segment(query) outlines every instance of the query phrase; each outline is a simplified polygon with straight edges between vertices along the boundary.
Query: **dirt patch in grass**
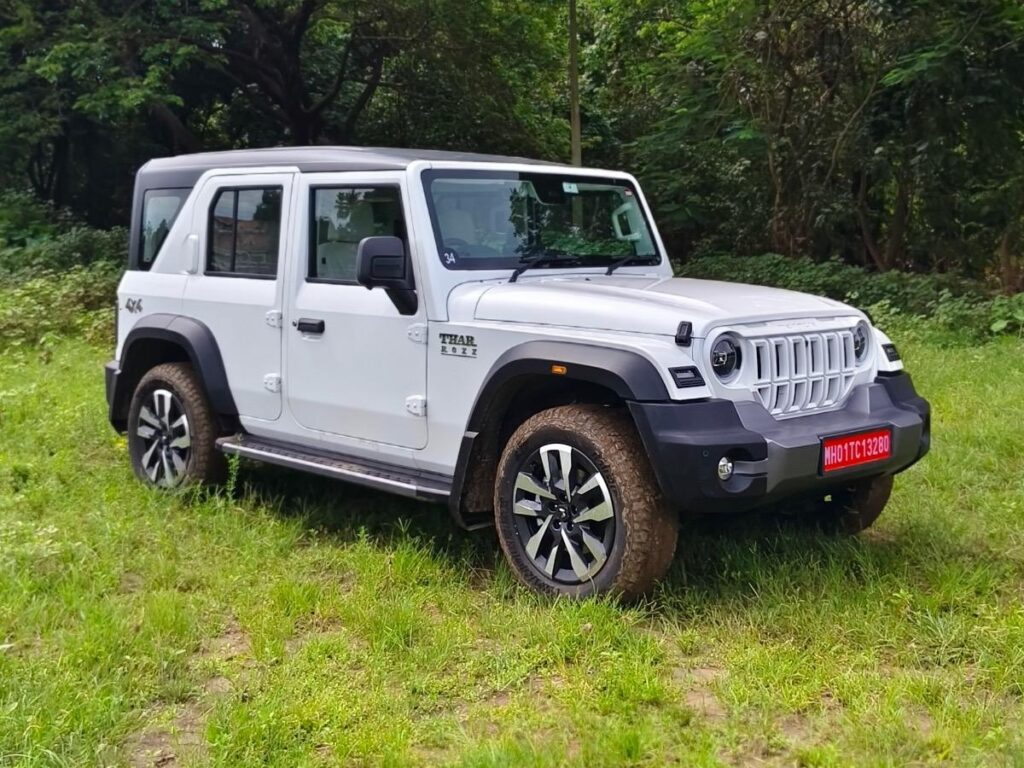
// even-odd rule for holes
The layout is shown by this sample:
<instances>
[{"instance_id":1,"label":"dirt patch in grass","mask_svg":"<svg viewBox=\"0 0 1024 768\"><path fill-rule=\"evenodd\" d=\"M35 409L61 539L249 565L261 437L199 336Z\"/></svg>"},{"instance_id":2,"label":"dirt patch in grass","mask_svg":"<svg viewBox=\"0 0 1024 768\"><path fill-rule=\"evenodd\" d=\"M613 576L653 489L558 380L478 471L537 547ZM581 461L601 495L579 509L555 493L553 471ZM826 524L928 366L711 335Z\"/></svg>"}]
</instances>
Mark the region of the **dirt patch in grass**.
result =
<instances>
[{"instance_id":1,"label":"dirt patch in grass","mask_svg":"<svg viewBox=\"0 0 1024 768\"><path fill-rule=\"evenodd\" d=\"M247 656L250 652L250 643L248 637L233 617L220 634L206 642L199 655L201 660L222 661L229 661L238 657Z\"/></svg>"},{"instance_id":2,"label":"dirt patch in grass","mask_svg":"<svg viewBox=\"0 0 1024 768\"><path fill-rule=\"evenodd\" d=\"M793 746L803 746L813 741L813 730L811 725L807 718L799 714L790 714L781 718L776 722L776 726L780 733L787 742Z\"/></svg>"},{"instance_id":3,"label":"dirt patch in grass","mask_svg":"<svg viewBox=\"0 0 1024 768\"><path fill-rule=\"evenodd\" d=\"M213 675L202 682L200 696L181 705L156 708L146 719L148 724L127 739L126 745L127 761L132 768L174 768L184 764L202 760L206 754L206 745L203 735L207 716L219 697L227 695L234 687L233 681L222 675ZM220 634L204 643L194 660L196 667L211 662L223 662L242 657L248 658L250 651L249 639L233 617Z\"/></svg>"},{"instance_id":4,"label":"dirt patch in grass","mask_svg":"<svg viewBox=\"0 0 1024 768\"><path fill-rule=\"evenodd\" d=\"M142 590L144 586L144 582L143 577L136 573L130 572L124 572L120 578L118 588L121 593L126 594L130 594L138 592Z\"/></svg>"},{"instance_id":5,"label":"dirt patch in grass","mask_svg":"<svg viewBox=\"0 0 1024 768\"><path fill-rule=\"evenodd\" d=\"M194 760L200 760L205 754L205 743L202 736L205 720L205 709L197 702L193 701L186 704L175 713L169 722L145 728L130 738L128 744L128 764L133 768L170 768Z\"/></svg>"},{"instance_id":6,"label":"dirt patch in grass","mask_svg":"<svg viewBox=\"0 0 1024 768\"><path fill-rule=\"evenodd\" d=\"M723 723L729 714L714 690L715 685L724 677L725 673L723 669L707 666L689 667L674 667L672 675L674 682L683 690L682 699L684 705L705 722L710 725L717 725Z\"/></svg>"}]
</instances>

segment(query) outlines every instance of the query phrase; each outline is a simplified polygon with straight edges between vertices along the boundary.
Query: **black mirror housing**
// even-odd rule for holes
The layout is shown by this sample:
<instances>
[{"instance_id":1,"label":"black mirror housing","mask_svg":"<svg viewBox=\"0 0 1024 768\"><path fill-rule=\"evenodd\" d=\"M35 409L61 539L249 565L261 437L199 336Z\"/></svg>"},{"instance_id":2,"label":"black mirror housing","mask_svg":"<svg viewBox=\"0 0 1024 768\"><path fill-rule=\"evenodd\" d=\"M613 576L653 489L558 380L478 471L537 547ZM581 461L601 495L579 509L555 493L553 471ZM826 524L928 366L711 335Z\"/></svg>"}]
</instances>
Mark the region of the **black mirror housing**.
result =
<instances>
[{"instance_id":1,"label":"black mirror housing","mask_svg":"<svg viewBox=\"0 0 1024 768\"><path fill-rule=\"evenodd\" d=\"M357 282L369 289L377 287L398 290L412 290L414 286L412 271L403 241L399 238L392 236L374 236L362 239L357 248L356 272Z\"/></svg>"},{"instance_id":2,"label":"black mirror housing","mask_svg":"<svg viewBox=\"0 0 1024 768\"><path fill-rule=\"evenodd\" d=\"M384 289L401 315L413 315L417 311L418 303L412 266L403 241L399 238L392 236L375 236L362 239L357 247L356 270L357 282L369 289L380 287Z\"/></svg>"}]
</instances>

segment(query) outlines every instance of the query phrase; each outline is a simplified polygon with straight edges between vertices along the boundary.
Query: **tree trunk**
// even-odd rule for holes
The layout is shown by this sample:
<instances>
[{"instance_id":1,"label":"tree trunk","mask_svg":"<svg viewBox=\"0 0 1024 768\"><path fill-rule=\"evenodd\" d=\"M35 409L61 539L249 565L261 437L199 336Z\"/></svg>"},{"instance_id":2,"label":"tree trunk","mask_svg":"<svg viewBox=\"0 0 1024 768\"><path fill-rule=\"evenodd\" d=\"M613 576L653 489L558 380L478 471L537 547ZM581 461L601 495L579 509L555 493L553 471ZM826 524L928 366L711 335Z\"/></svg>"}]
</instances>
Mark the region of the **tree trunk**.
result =
<instances>
[{"instance_id":1,"label":"tree trunk","mask_svg":"<svg viewBox=\"0 0 1024 768\"><path fill-rule=\"evenodd\" d=\"M905 175L900 174L897 179L896 197L890 225L888 229L882 263L879 267L883 270L888 270L896 267L905 255L905 243L909 223L911 191Z\"/></svg>"},{"instance_id":2,"label":"tree trunk","mask_svg":"<svg viewBox=\"0 0 1024 768\"><path fill-rule=\"evenodd\" d=\"M872 224L868 217L867 206L869 183L868 173L861 171L860 180L855 210L859 227L861 231L861 239L868 257L877 269L884 270L883 258L875 237Z\"/></svg>"},{"instance_id":3,"label":"tree trunk","mask_svg":"<svg viewBox=\"0 0 1024 768\"><path fill-rule=\"evenodd\" d=\"M169 139L169 147L173 154L184 154L197 152L201 148L200 143L192 133L166 104L161 102L152 102L149 107L150 115L166 132Z\"/></svg>"},{"instance_id":4,"label":"tree trunk","mask_svg":"<svg viewBox=\"0 0 1024 768\"><path fill-rule=\"evenodd\" d=\"M1001 290L1008 295L1024 290L1024 260L1019 253L1014 253L1014 233L1015 227L1012 223L1004 232L997 248L1000 283Z\"/></svg>"}]
</instances>

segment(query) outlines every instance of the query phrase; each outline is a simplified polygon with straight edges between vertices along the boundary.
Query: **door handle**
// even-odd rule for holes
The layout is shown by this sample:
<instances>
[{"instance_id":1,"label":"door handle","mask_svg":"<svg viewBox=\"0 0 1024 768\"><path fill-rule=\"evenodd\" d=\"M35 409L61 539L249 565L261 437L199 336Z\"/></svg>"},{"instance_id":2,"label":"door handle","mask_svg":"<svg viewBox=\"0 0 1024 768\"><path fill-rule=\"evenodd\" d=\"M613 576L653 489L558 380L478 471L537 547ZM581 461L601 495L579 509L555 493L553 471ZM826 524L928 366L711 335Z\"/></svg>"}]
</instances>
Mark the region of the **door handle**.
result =
<instances>
[{"instance_id":1,"label":"door handle","mask_svg":"<svg viewBox=\"0 0 1024 768\"><path fill-rule=\"evenodd\" d=\"M315 319L301 318L293 324L299 332L309 334L323 334L325 330L325 322L321 319Z\"/></svg>"}]
</instances>

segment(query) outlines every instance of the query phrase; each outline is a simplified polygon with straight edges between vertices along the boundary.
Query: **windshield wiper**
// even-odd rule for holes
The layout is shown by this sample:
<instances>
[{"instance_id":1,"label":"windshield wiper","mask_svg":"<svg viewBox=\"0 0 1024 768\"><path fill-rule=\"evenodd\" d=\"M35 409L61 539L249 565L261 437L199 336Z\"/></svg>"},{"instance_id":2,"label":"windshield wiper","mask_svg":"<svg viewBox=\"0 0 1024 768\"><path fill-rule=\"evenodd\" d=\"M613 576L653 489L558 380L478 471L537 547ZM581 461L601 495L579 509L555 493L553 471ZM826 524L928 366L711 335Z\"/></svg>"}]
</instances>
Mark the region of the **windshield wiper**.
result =
<instances>
[{"instance_id":1,"label":"windshield wiper","mask_svg":"<svg viewBox=\"0 0 1024 768\"><path fill-rule=\"evenodd\" d=\"M579 258L573 255L544 252L532 256L521 259L520 264L513 272L509 280L510 283L515 283L520 275L529 269L564 262L570 262L579 263Z\"/></svg>"},{"instance_id":2,"label":"windshield wiper","mask_svg":"<svg viewBox=\"0 0 1024 768\"><path fill-rule=\"evenodd\" d=\"M617 268L627 265L630 262L635 261L638 257L635 255L628 256L613 262L609 265L605 274L607 276L612 275Z\"/></svg>"}]
</instances>

